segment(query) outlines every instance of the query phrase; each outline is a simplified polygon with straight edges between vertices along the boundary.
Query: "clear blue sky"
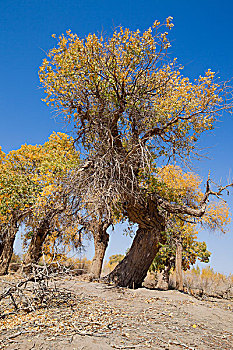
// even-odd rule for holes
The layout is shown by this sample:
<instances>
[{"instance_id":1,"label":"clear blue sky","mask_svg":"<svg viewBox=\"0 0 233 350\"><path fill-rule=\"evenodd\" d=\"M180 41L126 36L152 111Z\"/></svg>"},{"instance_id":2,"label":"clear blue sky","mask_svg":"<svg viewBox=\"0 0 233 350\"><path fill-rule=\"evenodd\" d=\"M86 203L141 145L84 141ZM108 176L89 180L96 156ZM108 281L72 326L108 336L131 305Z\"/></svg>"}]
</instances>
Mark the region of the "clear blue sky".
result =
<instances>
[{"instance_id":1,"label":"clear blue sky","mask_svg":"<svg viewBox=\"0 0 233 350\"><path fill-rule=\"evenodd\" d=\"M91 32L103 31L107 34L111 32L112 28L121 24L126 27L143 30L147 28L157 19L162 21L169 16L174 17L175 26L171 33L172 47L170 53L172 57L178 57L178 62L185 66L184 73L192 78L201 74L208 68L218 72L223 80L230 79L233 75L233 2L229 0L216 1L204 0L169 0L165 1L157 0L140 1L124 0L115 1L107 0L96 1L90 0L1 0L0 5L0 24L1 62L0 66L1 88L0 97L1 107L0 144L5 152L18 148L22 143L43 143L53 130L57 131L64 130L62 123L54 121L51 111L41 100L42 92L39 88L37 71L46 53L55 43L51 37L53 33L60 34L70 29L82 37ZM205 178L209 169L215 180L226 181L232 167L233 155L233 119L229 115L225 115L218 127L212 134L202 138L200 146L210 147L208 151L210 160L195 164L197 171ZM211 265L220 272L233 273L233 225L228 235L224 237L216 234L202 233L199 239L205 239L212 254ZM124 252L130 243L128 239L119 235L120 227L113 233L107 255ZM229 202L233 212L232 193Z\"/></svg>"}]
</instances>

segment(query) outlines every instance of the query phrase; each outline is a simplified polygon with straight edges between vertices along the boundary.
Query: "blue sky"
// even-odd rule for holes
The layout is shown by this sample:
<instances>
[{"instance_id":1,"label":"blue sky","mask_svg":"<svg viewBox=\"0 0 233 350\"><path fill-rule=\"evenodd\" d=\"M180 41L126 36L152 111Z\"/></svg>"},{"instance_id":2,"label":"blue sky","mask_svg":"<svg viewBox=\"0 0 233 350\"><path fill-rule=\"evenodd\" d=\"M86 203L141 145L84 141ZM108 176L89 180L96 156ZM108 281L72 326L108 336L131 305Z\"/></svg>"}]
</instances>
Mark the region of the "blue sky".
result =
<instances>
[{"instance_id":1,"label":"blue sky","mask_svg":"<svg viewBox=\"0 0 233 350\"><path fill-rule=\"evenodd\" d=\"M196 77L209 68L218 73L222 80L229 80L233 75L233 2L229 0L216 1L202 0L135 1L129 0L120 1L102 0L98 1L86 0L19 0L6 0L0 2L0 36L1 54L0 75L1 79L0 94L1 111L0 144L5 152L18 148L22 143L43 143L53 131L65 130L62 122L54 120L52 112L41 100L43 93L39 87L38 74L38 68L47 51L54 46L55 42L51 37L53 33L60 34L70 29L81 37L91 32L97 32L104 31L107 35L116 26L121 25L134 29L138 28L142 31L152 25L155 19L162 21L169 16L174 17L175 26L171 32L172 47L170 53L171 57L177 57L179 62L184 66L184 74L192 78ZM204 160L199 163L195 163L195 170L205 178L209 170L216 181L226 182L232 168L233 154L233 117L226 114L212 134L203 136L200 142L200 147L208 147L209 160ZM229 232L226 236L205 232L200 234L200 239L207 241L208 247L212 252L211 265L220 272L233 273L233 230L231 225ZM119 226L112 236L107 255L125 252L130 243L130 239L121 235ZM229 198L229 204L233 212L232 192Z\"/></svg>"}]
</instances>

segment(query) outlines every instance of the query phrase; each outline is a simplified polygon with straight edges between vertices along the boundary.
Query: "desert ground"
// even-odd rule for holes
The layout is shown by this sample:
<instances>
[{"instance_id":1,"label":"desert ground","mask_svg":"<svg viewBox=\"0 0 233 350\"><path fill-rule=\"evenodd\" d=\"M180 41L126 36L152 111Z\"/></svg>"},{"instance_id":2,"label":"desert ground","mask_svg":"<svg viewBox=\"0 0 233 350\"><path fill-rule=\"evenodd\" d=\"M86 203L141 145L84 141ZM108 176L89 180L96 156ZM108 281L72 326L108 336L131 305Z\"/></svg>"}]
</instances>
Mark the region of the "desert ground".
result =
<instances>
[{"instance_id":1,"label":"desert ground","mask_svg":"<svg viewBox=\"0 0 233 350\"><path fill-rule=\"evenodd\" d=\"M174 290L162 291L143 288L132 290L102 283L84 281L79 278L71 277L56 280L56 288L63 291L58 301L51 302L49 307L41 308L31 312L20 312L3 317L0 321L0 349L47 349L51 350L70 349L74 350L145 349L193 349L200 350L233 349L233 300L229 300L213 298L199 298Z\"/></svg>"}]
</instances>

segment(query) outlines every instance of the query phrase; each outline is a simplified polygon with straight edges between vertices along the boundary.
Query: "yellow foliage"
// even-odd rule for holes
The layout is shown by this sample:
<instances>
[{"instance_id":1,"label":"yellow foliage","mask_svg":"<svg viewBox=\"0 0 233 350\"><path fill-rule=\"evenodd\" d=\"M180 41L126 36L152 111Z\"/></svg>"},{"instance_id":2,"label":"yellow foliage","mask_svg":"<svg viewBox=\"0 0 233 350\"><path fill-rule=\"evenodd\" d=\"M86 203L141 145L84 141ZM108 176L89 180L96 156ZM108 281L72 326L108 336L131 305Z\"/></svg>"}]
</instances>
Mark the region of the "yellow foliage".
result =
<instances>
[{"instance_id":1,"label":"yellow foliage","mask_svg":"<svg viewBox=\"0 0 233 350\"><path fill-rule=\"evenodd\" d=\"M54 209L57 205L63 206L64 196L62 196L62 185L68 178L79 162L79 155L74 146L73 138L61 132L57 133L53 132L48 141L41 145L22 145L20 149L11 151L6 155L0 150L0 224L6 224L16 212L24 220L26 230L25 239L25 244L29 240L34 229L36 229L43 217L47 215L48 211Z\"/></svg>"},{"instance_id":2,"label":"yellow foliage","mask_svg":"<svg viewBox=\"0 0 233 350\"><path fill-rule=\"evenodd\" d=\"M230 224L231 220L229 208L226 202L221 201L215 202L217 201L211 201L207 207L205 214L202 219L203 223L207 225L207 227L213 230L219 230L223 233L226 233L227 227Z\"/></svg>"},{"instance_id":3,"label":"yellow foliage","mask_svg":"<svg viewBox=\"0 0 233 350\"><path fill-rule=\"evenodd\" d=\"M227 277L223 274L216 272L214 272L214 270L208 266L208 267L202 269L200 277L203 279L211 279L215 281L217 283L219 283L219 281L226 281Z\"/></svg>"},{"instance_id":4,"label":"yellow foliage","mask_svg":"<svg viewBox=\"0 0 233 350\"><path fill-rule=\"evenodd\" d=\"M114 111L119 108L119 94L121 90L125 93L124 104L125 117L122 113L121 122L124 132L123 138L126 144L130 144L133 121L127 117L137 109L140 110L139 125L144 134L158 127L165 128L163 133L175 140L176 148L188 153L202 131L212 129L216 118L214 107L220 105L222 101L220 85L215 82L215 73L209 70L193 82L181 75L182 67L177 67L175 58L170 64L163 60L170 45L167 32L157 31L159 22L155 21L153 26L141 34L139 30L133 31L120 27L114 31L109 39L90 33L84 40L69 31L64 35L59 36L57 46L50 50L47 58L43 60L39 73L40 80L46 95L45 102L64 113L66 122L74 121L77 130L82 130L85 121L87 130L89 126L90 134L86 135L85 144L93 143L93 137L98 137L98 130L95 125L102 125L103 115L103 100L105 112L109 121L114 119ZM165 24L167 28L172 29L172 17L168 17ZM165 145L159 150L166 155ZM149 105L153 113L145 113Z\"/></svg>"},{"instance_id":5,"label":"yellow foliage","mask_svg":"<svg viewBox=\"0 0 233 350\"><path fill-rule=\"evenodd\" d=\"M157 177L160 181L157 186L157 190L161 196L171 201L174 201L181 204L185 204L194 208L199 206L199 204L204 195L200 188L202 181L199 176L191 172L185 173L179 166L173 165L167 165L157 170ZM225 233L229 224L231 221L229 207L226 202L213 200L215 201L210 201L207 205L206 211L202 218L196 218L196 222L208 227L210 230L219 230L223 233ZM188 230L193 230L192 225L184 224L181 220L180 224L183 228L177 231Z\"/></svg>"},{"instance_id":6,"label":"yellow foliage","mask_svg":"<svg viewBox=\"0 0 233 350\"><path fill-rule=\"evenodd\" d=\"M161 185L158 185L158 190L161 195L166 199L169 195L173 198L167 198L170 199L175 199L178 201L185 201L187 205L192 205L201 198L200 186L202 182L199 176L191 172L184 173L180 167L175 165L168 165L158 169L157 173L158 179L162 180Z\"/></svg>"}]
</instances>

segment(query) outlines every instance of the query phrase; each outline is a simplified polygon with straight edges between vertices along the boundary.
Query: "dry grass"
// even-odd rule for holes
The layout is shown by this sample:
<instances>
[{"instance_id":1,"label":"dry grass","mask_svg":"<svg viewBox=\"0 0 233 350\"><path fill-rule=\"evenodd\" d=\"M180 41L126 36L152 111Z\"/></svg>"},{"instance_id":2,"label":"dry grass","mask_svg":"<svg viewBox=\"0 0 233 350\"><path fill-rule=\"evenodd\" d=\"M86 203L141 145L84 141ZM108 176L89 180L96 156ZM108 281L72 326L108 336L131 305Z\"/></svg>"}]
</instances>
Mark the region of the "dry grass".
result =
<instances>
[{"instance_id":1,"label":"dry grass","mask_svg":"<svg viewBox=\"0 0 233 350\"><path fill-rule=\"evenodd\" d=\"M208 266L201 269L197 266L197 267L183 273L184 277L184 286L185 290L186 290L192 294L193 291L194 295L198 290L201 294L209 296L229 298L233 298L233 275L227 276L223 274L216 272ZM169 284L173 289L175 285L175 275L173 272L170 277Z\"/></svg>"},{"instance_id":2,"label":"dry grass","mask_svg":"<svg viewBox=\"0 0 233 350\"><path fill-rule=\"evenodd\" d=\"M87 260L87 258L80 259L76 258L68 258L61 263L64 265L78 274L87 274L90 272L91 260Z\"/></svg>"}]
</instances>

